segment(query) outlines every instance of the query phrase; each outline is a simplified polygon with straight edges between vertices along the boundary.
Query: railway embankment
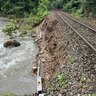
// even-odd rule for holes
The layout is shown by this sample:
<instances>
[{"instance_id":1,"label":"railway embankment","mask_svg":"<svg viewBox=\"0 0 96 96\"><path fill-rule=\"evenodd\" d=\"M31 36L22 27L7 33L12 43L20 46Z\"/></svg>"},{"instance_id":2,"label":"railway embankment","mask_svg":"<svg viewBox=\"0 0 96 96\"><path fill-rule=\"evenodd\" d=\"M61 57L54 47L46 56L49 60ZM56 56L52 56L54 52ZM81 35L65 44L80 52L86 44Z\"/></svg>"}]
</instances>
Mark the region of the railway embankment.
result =
<instances>
[{"instance_id":1,"label":"railway embankment","mask_svg":"<svg viewBox=\"0 0 96 96\"><path fill-rule=\"evenodd\" d=\"M79 36L65 23L61 18L54 13L56 12L51 12L50 16L46 17L45 19L39 27L40 28L36 30L38 31L39 29L38 36L39 36L37 41L38 43L39 48L39 52L37 56L38 60L40 60L43 67L44 75L44 89L46 90L47 94L47 96L88 96L90 95L95 96L96 94L96 53L82 40L80 36Z\"/></svg>"}]
</instances>

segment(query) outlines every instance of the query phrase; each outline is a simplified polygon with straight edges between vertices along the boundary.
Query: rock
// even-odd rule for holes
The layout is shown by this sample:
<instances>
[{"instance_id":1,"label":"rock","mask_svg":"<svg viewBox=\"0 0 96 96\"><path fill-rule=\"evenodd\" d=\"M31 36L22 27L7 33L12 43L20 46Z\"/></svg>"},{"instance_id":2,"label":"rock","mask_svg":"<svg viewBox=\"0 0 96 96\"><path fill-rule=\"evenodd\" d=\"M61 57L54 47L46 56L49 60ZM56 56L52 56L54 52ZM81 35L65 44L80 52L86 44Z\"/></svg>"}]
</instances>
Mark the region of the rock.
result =
<instances>
[{"instance_id":1,"label":"rock","mask_svg":"<svg viewBox=\"0 0 96 96\"><path fill-rule=\"evenodd\" d=\"M18 41L14 40L8 40L10 41L6 41L3 46L7 48L8 47L17 47L21 45Z\"/></svg>"},{"instance_id":2,"label":"rock","mask_svg":"<svg viewBox=\"0 0 96 96\"><path fill-rule=\"evenodd\" d=\"M60 96L64 96L61 94L57 95Z\"/></svg>"},{"instance_id":3,"label":"rock","mask_svg":"<svg viewBox=\"0 0 96 96\"><path fill-rule=\"evenodd\" d=\"M38 66L34 66L33 68L32 66L32 73L35 75L37 75L38 68L36 67Z\"/></svg>"}]
</instances>

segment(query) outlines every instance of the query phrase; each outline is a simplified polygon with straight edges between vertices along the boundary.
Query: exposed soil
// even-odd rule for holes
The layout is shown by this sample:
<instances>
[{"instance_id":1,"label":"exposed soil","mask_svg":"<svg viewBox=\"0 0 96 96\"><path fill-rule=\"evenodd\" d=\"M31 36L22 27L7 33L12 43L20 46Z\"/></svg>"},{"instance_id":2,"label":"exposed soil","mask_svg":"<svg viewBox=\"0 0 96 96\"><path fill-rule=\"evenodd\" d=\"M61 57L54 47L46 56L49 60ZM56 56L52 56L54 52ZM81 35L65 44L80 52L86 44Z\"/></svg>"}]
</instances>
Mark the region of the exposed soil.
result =
<instances>
[{"instance_id":1,"label":"exposed soil","mask_svg":"<svg viewBox=\"0 0 96 96\"><path fill-rule=\"evenodd\" d=\"M37 56L38 59L41 60L41 64L43 65L44 70L45 86L44 86L47 92L47 96L96 96L96 55L76 34L63 22L57 17L55 15L52 11L50 15L51 16L46 17L46 18L42 23L39 28L38 36L39 39L37 40L39 48L39 52Z\"/></svg>"}]
</instances>

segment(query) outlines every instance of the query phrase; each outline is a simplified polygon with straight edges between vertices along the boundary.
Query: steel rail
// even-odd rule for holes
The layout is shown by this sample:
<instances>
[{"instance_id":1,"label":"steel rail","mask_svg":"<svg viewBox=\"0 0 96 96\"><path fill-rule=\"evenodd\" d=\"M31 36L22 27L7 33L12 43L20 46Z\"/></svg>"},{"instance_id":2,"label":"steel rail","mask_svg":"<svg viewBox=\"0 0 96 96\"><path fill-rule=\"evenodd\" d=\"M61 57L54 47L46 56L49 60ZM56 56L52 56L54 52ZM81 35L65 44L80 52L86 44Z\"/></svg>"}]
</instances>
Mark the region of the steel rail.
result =
<instances>
[{"instance_id":1,"label":"steel rail","mask_svg":"<svg viewBox=\"0 0 96 96\"><path fill-rule=\"evenodd\" d=\"M93 31L94 32L96 32L96 29L94 29L87 25L77 20L69 14L62 11L60 11L60 13L71 19L76 22L80 24Z\"/></svg>"},{"instance_id":2,"label":"steel rail","mask_svg":"<svg viewBox=\"0 0 96 96\"><path fill-rule=\"evenodd\" d=\"M94 48L94 46L89 43L83 36L79 34L77 30L68 23L63 17L65 15L60 14L62 15L59 14L61 13L56 11L56 14L69 26L81 39L93 50L96 54L96 48Z\"/></svg>"}]
</instances>

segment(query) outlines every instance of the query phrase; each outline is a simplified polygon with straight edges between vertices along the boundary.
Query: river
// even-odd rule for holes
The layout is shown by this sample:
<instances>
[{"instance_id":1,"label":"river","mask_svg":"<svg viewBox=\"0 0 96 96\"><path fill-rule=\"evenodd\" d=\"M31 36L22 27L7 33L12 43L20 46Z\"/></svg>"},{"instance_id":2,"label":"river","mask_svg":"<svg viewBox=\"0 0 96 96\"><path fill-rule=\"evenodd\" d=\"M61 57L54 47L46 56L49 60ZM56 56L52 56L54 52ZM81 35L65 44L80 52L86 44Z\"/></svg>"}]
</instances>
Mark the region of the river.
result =
<instances>
[{"instance_id":1,"label":"river","mask_svg":"<svg viewBox=\"0 0 96 96\"><path fill-rule=\"evenodd\" d=\"M4 21L1 17L0 19L0 96L4 96L1 94L10 93L14 93L18 95L31 94L34 92L36 92L36 77L32 75L32 66L34 66L35 62L35 57L38 51L38 47L34 43L34 39L30 37L19 37L15 39L21 43L21 46L13 48L4 48L3 45L5 41L9 40L9 37L5 34L2 32L2 27L3 29L6 23L7 23L5 19Z\"/></svg>"}]
</instances>

